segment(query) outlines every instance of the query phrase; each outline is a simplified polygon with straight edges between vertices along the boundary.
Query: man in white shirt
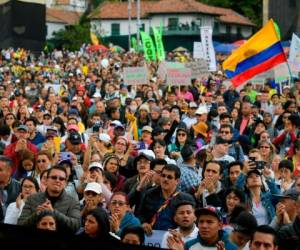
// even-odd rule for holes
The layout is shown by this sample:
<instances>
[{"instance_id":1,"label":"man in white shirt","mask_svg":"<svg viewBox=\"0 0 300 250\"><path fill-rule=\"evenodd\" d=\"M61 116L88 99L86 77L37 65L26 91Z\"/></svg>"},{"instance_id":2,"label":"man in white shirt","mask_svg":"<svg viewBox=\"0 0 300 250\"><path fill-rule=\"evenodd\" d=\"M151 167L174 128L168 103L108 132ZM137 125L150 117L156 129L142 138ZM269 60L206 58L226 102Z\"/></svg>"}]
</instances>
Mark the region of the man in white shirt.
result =
<instances>
[{"instance_id":1,"label":"man in white shirt","mask_svg":"<svg viewBox=\"0 0 300 250\"><path fill-rule=\"evenodd\" d=\"M199 229L198 228L195 223L196 221L195 210L194 206L196 205L189 201L183 201L179 203L178 203L176 207L175 208L174 220L177 224L178 226L179 227L174 230L170 230L163 236L161 248L169 248L167 244L167 238L172 235L177 234L182 238L183 242L186 242L197 237Z\"/></svg>"}]
</instances>

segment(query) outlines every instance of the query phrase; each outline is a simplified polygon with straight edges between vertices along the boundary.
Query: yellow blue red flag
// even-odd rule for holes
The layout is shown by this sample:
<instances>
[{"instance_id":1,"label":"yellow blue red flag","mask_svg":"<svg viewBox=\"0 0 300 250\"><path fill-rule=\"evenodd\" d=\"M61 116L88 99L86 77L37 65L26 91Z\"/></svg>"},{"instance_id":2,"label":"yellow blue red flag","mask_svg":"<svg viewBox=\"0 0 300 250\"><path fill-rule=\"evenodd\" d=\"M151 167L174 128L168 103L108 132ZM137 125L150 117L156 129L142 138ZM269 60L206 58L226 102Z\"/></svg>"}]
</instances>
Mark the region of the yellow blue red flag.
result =
<instances>
[{"instance_id":1,"label":"yellow blue red flag","mask_svg":"<svg viewBox=\"0 0 300 250\"><path fill-rule=\"evenodd\" d=\"M273 20L271 19L264 27L255 34L245 43L232 53L223 63L223 68L226 74L231 80L234 86L236 87L242 84L256 75L269 70L279 64L283 63L287 61L281 44L280 39L276 30Z\"/></svg>"}]
</instances>

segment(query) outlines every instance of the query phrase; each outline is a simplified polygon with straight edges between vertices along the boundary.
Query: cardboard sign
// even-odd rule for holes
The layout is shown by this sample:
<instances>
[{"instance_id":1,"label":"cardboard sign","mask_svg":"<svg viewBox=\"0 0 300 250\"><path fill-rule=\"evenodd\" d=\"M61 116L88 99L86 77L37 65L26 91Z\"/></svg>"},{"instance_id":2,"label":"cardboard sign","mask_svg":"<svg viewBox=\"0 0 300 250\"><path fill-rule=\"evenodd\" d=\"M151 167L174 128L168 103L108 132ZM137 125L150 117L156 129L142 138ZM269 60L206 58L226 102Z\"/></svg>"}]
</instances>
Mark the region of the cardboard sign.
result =
<instances>
[{"instance_id":1,"label":"cardboard sign","mask_svg":"<svg viewBox=\"0 0 300 250\"><path fill-rule=\"evenodd\" d=\"M167 84L170 85L190 85L191 83L191 69L189 68L177 68L173 69L167 69Z\"/></svg>"},{"instance_id":2,"label":"cardboard sign","mask_svg":"<svg viewBox=\"0 0 300 250\"><path fill-rule=\"evenodd\" d=\"M206 60L204 59L200 59L200 60L193 62L189 62L185 63L185 67L191 69L191 79L195 79L205 77L209 75L208 65Z\"/></svg>"},{"instance_id":3,"label":"cardboard sign","mask_svg":"<svg viewBox=\"0 0 300 250\"><path fill-rule=\"evenodd\" d=\"M167 69L174 69L183 68L186 66L182 63L174 62L168 62L165 61L161 62L157 71L157 75L163 80L165 80L167 75Z\"/></svg>"},{"instance_id":4,"label":"cardboard sign","mask_svg":"<svg viewBox=\"0 0 300 250\"><path fill-rule=\"evenodd\" d=\"M139 85L148 84L148 78L147 69L143 67L127 67L125 68L124 69L124 83L128 85Z\"/></svg>"},{"instance_id":5,"label":"cardboard sign","mask_svg":"<svg viewBox=\"0 0 300 250\"><path fill-rule=\"evenodd\" d=\"M162 242L163 238L167 231L157 230L152 230L152 234L148 236L146 234L145 241L144 246L145 244L145 246L161 248L162 246Z\"/></svg>"},{"instance_id":6,"label":"cardboard sign","mask_svg":"<svg viewBox=\"0 0 300 250\"><path fill-rule=\"evenodd\" d=\"M203 47L203 46L201 42L194 42L193 45L193 58L196 59L201 59L201 58L203 59L204 58Z\"/></svg>"}]
</instances>

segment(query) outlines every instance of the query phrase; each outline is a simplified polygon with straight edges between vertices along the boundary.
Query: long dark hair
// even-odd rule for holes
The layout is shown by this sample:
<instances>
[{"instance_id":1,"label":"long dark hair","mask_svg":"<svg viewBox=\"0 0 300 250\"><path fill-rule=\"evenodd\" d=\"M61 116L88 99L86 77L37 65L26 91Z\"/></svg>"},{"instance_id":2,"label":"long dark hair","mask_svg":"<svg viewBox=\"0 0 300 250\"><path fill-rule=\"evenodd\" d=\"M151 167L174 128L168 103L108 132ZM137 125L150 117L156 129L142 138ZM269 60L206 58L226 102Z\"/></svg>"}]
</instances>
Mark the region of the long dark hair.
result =
<instances>
[{"instance_id":1,"label":"long dark hair","mask_svg":"<svg viewBox=\"0 0 300 250\"><path fill-rule=\"evenodd\" d=\"M107 213L104 209L100 208L98 208L88 211L84 219L89 215L92 215L96 220L98 224L98 231L97 238L104 238L108 237L110 230L110 226L109 217Z\"/></svg>"}]
</instances>

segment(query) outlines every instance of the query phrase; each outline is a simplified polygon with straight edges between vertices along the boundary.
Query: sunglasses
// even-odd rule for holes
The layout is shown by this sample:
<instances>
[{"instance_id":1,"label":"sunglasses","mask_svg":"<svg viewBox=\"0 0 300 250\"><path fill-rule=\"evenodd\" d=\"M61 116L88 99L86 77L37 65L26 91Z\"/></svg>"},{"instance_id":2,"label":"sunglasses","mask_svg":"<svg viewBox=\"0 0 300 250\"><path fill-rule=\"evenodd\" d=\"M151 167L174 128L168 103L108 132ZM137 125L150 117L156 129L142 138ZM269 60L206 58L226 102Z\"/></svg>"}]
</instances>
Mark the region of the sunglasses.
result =
<instances>
[{"instance_id":1,"label":"sunglasses","mask_svg":"<svg viewBox=\"0 0 300 250\"><path fill-rule=\"evenodd\" d=\"M46 163L46 160L42 159L44 160L37 160L37 163Z\"/></svg>"},{"instance_id":2,"label":"sunglasses","mask_svg":"<svg viewBox=\"0 0 300 250\"><path fill-rule=\"evenodd\" d=\"M57 176L49 176L50 179L57 181L57 180L61 181L65 181L67 179L65 177Z\"/></svg>"},{"instance_id":3,"label":"sunglasses","mask_svg":"<svg viewBox=\"0 0 300 250\"><path fill-rule=\"evenodd\" d=\"M114 200L109 203L112 205L114 205L123 206L127 204L126 202L122 201L120 201Z\"/></svg>"},{"instance_id":4,"label":"sunglasses","mask_svg":"<svg viewBox=\"0 0 300 250\"><path fill-rule=\"evenodd\" d=\"M164 180L166 178L170 180L175 179L172 175L161 174L161 176Z\"/></svg>"},{"instance_id":5,"label":"sunglasses","mask_svg":"<svg viewBox=\"0 0 300 250\"><path fill-rule=\"evenodd\" d=\"M228 131L220 131L220 134L230 134L230 132Z\"/></svg>"},{"instance_id":6,"label":"sunglasses","mask_svg":"<svg viewBox=\"0 0 300 250\"><path fill-rule=\"evenodd\" d=\"M179 133L176 135L181 136L186 136L186 134L184 133Z\"/></svg>"}]
</instances>

